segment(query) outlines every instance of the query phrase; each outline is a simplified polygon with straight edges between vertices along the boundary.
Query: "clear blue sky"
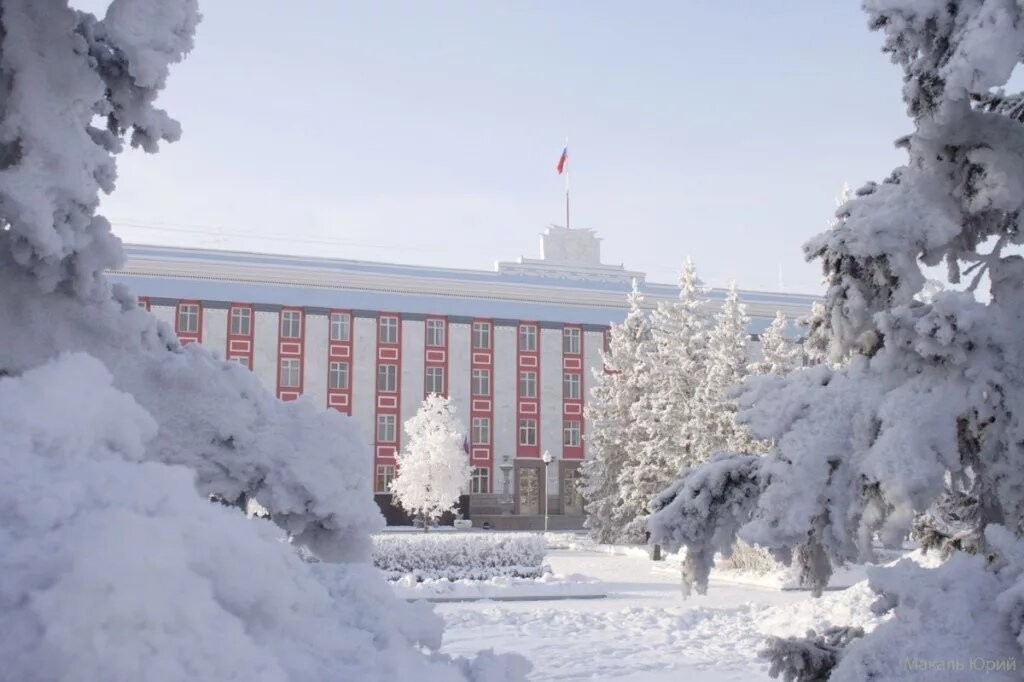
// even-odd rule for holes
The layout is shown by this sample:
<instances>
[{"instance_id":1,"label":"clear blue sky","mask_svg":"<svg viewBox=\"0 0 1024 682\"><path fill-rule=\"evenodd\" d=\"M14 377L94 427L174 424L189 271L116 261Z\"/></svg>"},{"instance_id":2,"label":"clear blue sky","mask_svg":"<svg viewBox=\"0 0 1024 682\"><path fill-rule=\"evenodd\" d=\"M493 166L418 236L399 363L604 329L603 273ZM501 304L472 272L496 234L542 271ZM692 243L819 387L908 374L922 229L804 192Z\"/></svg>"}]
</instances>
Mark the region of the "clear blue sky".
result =
<instances>
[{"instance_id":1,"label":"clear blue sky","mask_svg":"<svg viewBox=\"0 0 1024 682\"><path fill-rule=\"evenodd\" d=\"M118 190L103 208L126 241L201 245L488 269L494 261L536 256L538 234L548 223L564 221L563 183L553 170L567 134L569 138L574 226L595 228L603 238L604 260L644 271L655 281L673 281L682 259L691 254L705 280L718 286L734 278L742 288L776 289L781 264L785 291L820 292L818 266L804 263L800 244L826 226L842 183L880 179L903 160L891 142L911 129L900 98L900 73L879 50L880 36L869 32L856 0L678 2L438 0L434 2L281 0L205 0L194 53L173 71L161 104L183 123L184 138L154 157L135 152L122 158ZM103 0L76 0L82 8L101 9ZM126 223L169 226L163 231L129 227Z\"/></svg>"}]
</instances>

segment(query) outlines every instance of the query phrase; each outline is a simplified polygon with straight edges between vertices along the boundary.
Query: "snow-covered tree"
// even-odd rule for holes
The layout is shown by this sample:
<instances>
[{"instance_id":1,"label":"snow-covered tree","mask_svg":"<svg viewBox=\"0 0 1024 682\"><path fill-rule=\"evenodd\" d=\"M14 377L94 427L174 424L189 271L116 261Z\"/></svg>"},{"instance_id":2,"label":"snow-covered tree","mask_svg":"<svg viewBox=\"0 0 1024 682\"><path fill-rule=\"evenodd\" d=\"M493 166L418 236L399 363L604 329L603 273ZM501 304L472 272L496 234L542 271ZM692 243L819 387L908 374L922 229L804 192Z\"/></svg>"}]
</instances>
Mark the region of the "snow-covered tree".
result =
<instances>
[{"instance_id":1,"label":"snow-covered tree","mask_svg":"<svg viewBox=\"0 0 1024 682\"><path fill-rule=\"evenodd\" d=\"M629 310L623 324L611 324L608 352L602 352L604 369L595 371L596 383L586 409L586 417L591 428L587 438L591 456L581 465L581 490L585 499L586 526L596 541L605 543L621 540L625 524L631 520L629 514L620 509L623 501L620 475L638 439L639 429L631 413L633 406L640 401L644 388L643 365L638 360L649 346L651 334L646 314L641 307L643 299L634 280L633 289L628 298Z\"/></svg>"},{"instance_id":2,"label":"snow-covered tree","mask_svg":"<svg viewBox=\"0 0 1024 682\"><path fill-rule=\"evenodd\" d=\"M102 272L122 262L121 245L97 210L100 192L112 192L116 176L115 156L128 144L152 152L181 133L177 123L154 105L172 66L190 50L199 17L195 0L112 0L103 19L71 8L67 0L0 0L0 573L1 656L7 679L100 681L230 679L313 682L342 679L504 680L521 676L521 662L491 655L457 661L440 654L441 619L396 599L369 562L369 532L381 526L366 469L369 453L346 418L303 401L280 403L251 373L195 344L184 346L124 288L111 286ZM253 497L269 510L272 522L249 520L239 510L207 502L211 496L243 505ZM304 547L330 567L330 579L322 582L298 556L294 546Z\"/></svg>"},{"instance_id":3,"label":"snow-covered tree","mask_svg":"<svg viewBox=\"0 0 1024 682\"><path fill-rule=\"evenodd\" d=\"M736 285L732 284L722 307L715 318L715 325L708 335L705 368L688 416L689 428L694 437L692 459L696 462L706 461L715 451L749 451L758 445L736 420L737 406L733 393L748 373L747 332L749 321L740 302Z\"/></svg>"},{"instance_id":4,"label":"snow-covered tree","mask_svg":"<svg viewBox=\"0 0 1024 682\"><path fill-rule=\"evenodd\" d=\"M784 375L803 365L803 350L799 344L789 338L787 334L788 326L788 320L780 310L766 331L761 335L760 344L762 359L751 365L750 370L753 374L767 374Z\"/></svg>"},{"instance_id":5,"label":"snow-covered tree","mask_svg":"<svg viewBox=\"0 0 1024 682\"><path fill-rule=\"evenodd\" d=\"M916 129L898 142L910 159L883 183L866 185L838 212L839 224L807 243L806 254L821 261L828 286L823 320L831 361L850 359L840 367L817 365L783 377L763 376L749 379L740 398L742 418L756 436L775 443L766 457L734 455L689 473L661 496L650 524L653 535L671 548L687 546L688 578L704 589L708 554L738 535L789 557L795 548L804 572L821 587L836 563L872 560L875 540L895 546L905 538L915 517L947 490L947 479L976 500L984 557L958 552L936 570L909 563L870 572L871 586L882 595L877 608L899 614L847 646L829 681L914 679L908 659L1017 661L1024 651L1024 545L1018 537L1024 525L1024 350L1024 258L1014 251L1024 240L1024 95L1007 95L1000 90L1024 55L1024 7L1013 0L922 2L918 0L864 0L871 26L885 35L884 49L904 71L903 96ZM923 268L945 263L952 289L918 300L927 280ZM987 679L1019 679L1020 671L1004 669L985 670ZM991 281L987 297L975 296L984 275Z\"/></svg>"},{"instance_id":6,"label":"snow-covered tree","mask_svg":"<svg viewBox=\"0 0 1024 682\"><path fill-rule=\"evenodd\" d=\"M693 438L688 429L691 405L703 374L709 321L705 308L707 302L693 263L688 258L680 274L678 300L661 302L651 316L651 338L636 347L634 369L638 395L629 412L634 431L618 479L622 502L618 509L621 520L621 542L643 542L646 537L646 526L651 500L674 480L683 466L692 462L690 444Z\"/></svg>"},{"instance_id":7,"label":"snow-covered tree","mask_svg":"<svg viewBox=\"0 0 1024 682\"><path fill-rule=\"evenodd\" d=\"M449 398L432 393L424 399L416 414L404 423L407 440L406 450L397 456L398 474L389 487L399 505L412 515L422 519L425 533L431 524L446 512L454 510L460 495L468 488L471 472L468 456L464 450L466 428L455 416L456 411Z\"/></svg>"}]
</instances>

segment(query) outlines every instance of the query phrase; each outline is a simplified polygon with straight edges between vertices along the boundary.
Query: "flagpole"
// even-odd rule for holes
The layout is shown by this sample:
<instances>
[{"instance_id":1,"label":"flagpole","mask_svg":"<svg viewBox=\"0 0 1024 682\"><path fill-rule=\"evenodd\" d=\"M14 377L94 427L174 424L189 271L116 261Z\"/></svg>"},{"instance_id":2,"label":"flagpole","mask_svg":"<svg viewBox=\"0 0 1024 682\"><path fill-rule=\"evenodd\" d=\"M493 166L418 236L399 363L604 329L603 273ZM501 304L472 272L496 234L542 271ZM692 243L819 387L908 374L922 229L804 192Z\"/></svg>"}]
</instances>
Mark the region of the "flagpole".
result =
<instances>
[{"instance_id":1,"label":"flagpole","mask_svg":"<svg viewBox=\"0 0 1024 682\"><path fill-rule=\"evenodd\" d=\"M571 227L570 222L570 199L569 190L570 186L569 175L569 169L567 165L565 175L565 187L566 209L566 226L568 230ZM566 139L565 148L568 149L568 136Z\"/></svg>"}]
</instances>

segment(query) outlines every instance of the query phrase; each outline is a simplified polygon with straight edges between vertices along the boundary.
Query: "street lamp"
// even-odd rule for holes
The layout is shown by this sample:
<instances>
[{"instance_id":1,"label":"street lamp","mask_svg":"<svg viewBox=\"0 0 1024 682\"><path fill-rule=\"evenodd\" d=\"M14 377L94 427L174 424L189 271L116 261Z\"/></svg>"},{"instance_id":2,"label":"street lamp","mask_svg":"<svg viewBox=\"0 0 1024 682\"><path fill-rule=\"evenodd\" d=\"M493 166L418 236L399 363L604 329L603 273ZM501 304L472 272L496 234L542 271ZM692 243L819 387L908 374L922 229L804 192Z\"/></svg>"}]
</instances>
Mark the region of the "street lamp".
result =
<instances>
[{"instance_id":1,"label":"street lamp","mask_svg":"<svg viewBox=\"0 0 1024 682\"><path fill-rule=\"evenodd\" d=\"M545 466L544 485L544 533L548 533L549 505L549 497L547 487L549 478L548 477L548 467L553 460L553 457L549 451L545 450L542 456L542 460Z\"/></svg>"}]
</instances>

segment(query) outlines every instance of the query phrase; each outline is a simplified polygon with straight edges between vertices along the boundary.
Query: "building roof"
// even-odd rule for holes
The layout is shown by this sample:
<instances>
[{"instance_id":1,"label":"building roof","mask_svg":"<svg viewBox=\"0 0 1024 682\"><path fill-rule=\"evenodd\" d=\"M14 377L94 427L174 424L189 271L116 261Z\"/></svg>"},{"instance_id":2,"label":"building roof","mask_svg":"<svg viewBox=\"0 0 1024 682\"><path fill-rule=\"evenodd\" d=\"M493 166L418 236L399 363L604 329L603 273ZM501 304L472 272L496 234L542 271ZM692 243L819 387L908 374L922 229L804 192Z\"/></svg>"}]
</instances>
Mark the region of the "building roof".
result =
<instances>
[{"instance_id":1,"label":"building roof","mask_svg":"<svg viewBox=\"0 0 1024 682\"><path fill-rule=\"evenodd\" d=\"M643 274L594 261L591 251L575 260L572 244L551 246L551 240L561 236L548 230L546 252L559 254L558 260L551 257L498 263L494 270L457 269L326 258L159 246L127 245L125 266L109 274L112 280L129 285L138 295L157 298L299 306L579 324L604 326L624 319L627 295L635 278L648 306L678 296L676 285L647 282ZM791 318L808 313L815 296L740 290L740 298L752 319L751 332L761 332L779 309ZM725 289L711 289L707 295L714 301L725 300ZM578 240L583 230L569 230L570 236Z\"/></svg>"}]
</instances>

